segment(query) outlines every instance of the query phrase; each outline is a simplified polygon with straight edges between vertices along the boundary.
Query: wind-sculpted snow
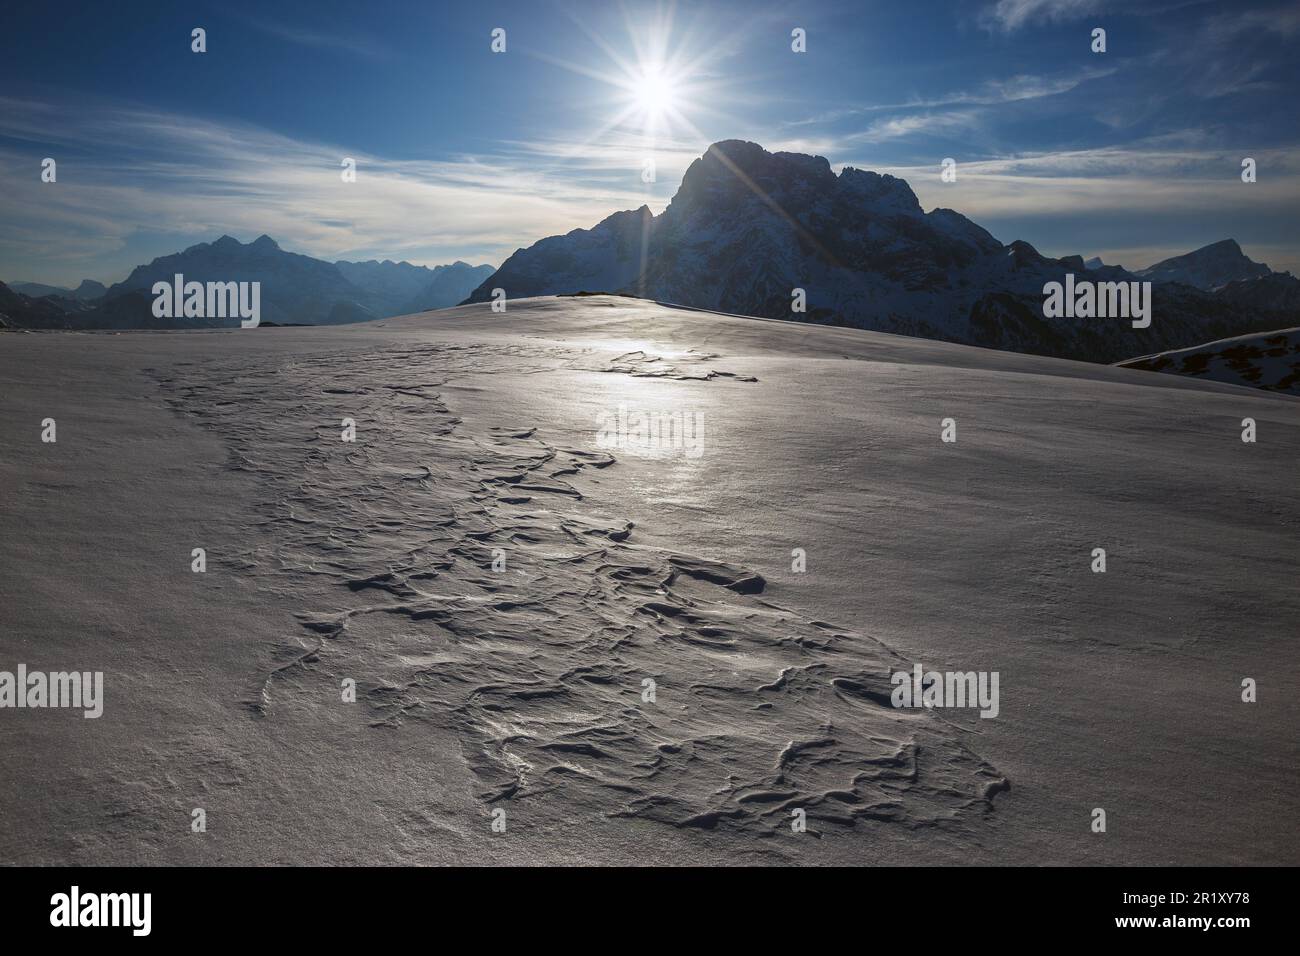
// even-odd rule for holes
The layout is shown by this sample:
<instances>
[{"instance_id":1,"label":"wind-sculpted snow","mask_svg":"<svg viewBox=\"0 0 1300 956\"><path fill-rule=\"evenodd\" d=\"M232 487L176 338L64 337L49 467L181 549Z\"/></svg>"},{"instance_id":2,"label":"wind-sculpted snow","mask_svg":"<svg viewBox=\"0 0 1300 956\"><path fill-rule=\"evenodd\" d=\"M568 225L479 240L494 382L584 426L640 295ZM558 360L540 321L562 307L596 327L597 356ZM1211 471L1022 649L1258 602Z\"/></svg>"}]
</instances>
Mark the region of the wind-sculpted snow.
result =
<instances>
[{"instance_id":1,"label":"wind-sculpted snow","mask_svg":"<svg viewBox=\"0 0 1300 956\"><path fill-rule=\"evenodd\" d=\"M195 363L158 375L170 403L228 443L230 468L256 475L263 493L239 565L296 610L301 632L264 672L250 670L245 699L250 720L275 721L316 692L312 676L355 677L375 734L413 725L454 731L483 807L507 807L518 816L634 818L688 830L724 828L761 838L788 828L793 810L806 810L809 834L859 825L958 828L987 813L1008 782L965 743L964 733L932 713L891 707L889 672L909 665L865 633L800 615L767 599L764 576L706 555L675 553L643 544L629 519L594 509L585 490L592 477L622 464L601 450L556 442L539 416L521 410L513 427L462 418L448 392L474 376L586 367L616 374L682 377L743 395L753 380L716 367L717 356L702 351L668 361L642 350L599 364L575 348L484 343L303 354L290 361L251 354L238 364ZM343 415L355 418L356 442L341 441ZM328 604L309 603L323 578L330 583Z\"/></svg>"},{"instance_id":2,"label":"wind-sculpted snow","mask_svg":"<svg viewBox=\"0 0 1300 956\"><path fill-rule=\"evenodd\" d=\"M4 334L0 468L14 506L0 510L0 667L103 672L103 716L25 708L0 718L0 859L19 864L656 864L1293 864L1298 682L1290 637L1299 611L1293 482L1299 406L1292 394L877 333L714 314L627 297L589 295L470 306L355 326L154 334ZM999 678L996 707L892 708L889 672L922 668ZM58 420L58 443L37 440L43 419ZM1112 824L1104 836L1089 827L1099 806ZM1246 677L1259 684L1259 704L1241 698Z\"/></svg>"}]
</instances>

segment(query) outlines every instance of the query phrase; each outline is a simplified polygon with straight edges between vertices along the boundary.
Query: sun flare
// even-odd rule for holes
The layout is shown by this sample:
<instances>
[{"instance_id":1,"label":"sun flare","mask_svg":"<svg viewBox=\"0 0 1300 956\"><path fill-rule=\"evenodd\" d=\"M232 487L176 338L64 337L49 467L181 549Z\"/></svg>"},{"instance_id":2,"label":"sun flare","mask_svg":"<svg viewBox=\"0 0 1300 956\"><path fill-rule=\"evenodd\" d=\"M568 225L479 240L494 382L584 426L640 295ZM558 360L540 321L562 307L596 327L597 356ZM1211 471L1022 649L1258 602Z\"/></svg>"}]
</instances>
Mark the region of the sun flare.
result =
<instances>
[{"instance_id":1,"label":"sun flare","mask_svg":"<svg viewBox=\"0 0 1300 956\"><path fill-rule=\"evenodd\" d=\"M685 28L674 29L675 3L666 2L656 5L654 15L638 18L625 14L626 40L606 39L586 19L570 13L575 26L588 37L609 62L562 60L543 55L550 63L594 81L594 94L584 102L592 121L589 133L569 146L568 154L580 158L594 149L607 149L638 172L646 185L655 183L655 156L671 162L708 139L698 124L706 120L711 127L733 130L737 121L721 107L728 101L727 84L717 77L716 62L727 54L730 33L703 30L694 18Z\"/></svg>"},{"instance_id":2,"label":"sun flare","mask_svg":"<svg viewBox=\"0 0 1300 956\"><path fill-rule=\"evenodd\" d=\"M633 88L635 103L647 119L656 119L675 110L677 98L677 83L660 66L651 66L640 71L640 75L635 78Z\"/></svg>"}]
</instances>

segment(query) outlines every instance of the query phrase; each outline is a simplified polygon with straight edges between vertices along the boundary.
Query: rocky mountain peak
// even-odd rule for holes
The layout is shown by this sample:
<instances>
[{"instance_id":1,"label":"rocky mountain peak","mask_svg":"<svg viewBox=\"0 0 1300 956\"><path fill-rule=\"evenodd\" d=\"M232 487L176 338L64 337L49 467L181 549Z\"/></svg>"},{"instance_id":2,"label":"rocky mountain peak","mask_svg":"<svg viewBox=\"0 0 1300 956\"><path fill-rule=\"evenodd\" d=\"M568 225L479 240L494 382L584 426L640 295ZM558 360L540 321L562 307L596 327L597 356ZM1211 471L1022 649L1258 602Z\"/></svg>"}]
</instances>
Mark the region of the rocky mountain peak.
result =
<instances>
[{"instance_id":1,"label":"rocky mountain peak","mask_svg":"<svg viewBox=\"0 0 1300 956\"><path fill-rule=\"evenodd\" d=\"M1254 261L1247 257L1235 239L1227 238L1207 245L1188 253L1163 260L1136 274L1154 281L1176 282L1209 291L1221 288L1233 282L1265 277L1272 273L1268 266Z\"/></svg>"}]
</instances>

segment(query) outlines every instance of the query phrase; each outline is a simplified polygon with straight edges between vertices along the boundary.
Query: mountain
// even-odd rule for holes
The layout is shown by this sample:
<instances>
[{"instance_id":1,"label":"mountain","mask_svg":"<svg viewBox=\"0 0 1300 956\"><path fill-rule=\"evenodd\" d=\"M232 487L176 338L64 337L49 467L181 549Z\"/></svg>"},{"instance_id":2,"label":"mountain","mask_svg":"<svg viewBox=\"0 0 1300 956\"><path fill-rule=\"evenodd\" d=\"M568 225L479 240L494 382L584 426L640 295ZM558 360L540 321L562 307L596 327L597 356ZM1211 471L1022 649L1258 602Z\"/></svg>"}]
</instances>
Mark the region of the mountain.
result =
<instances>
[{"instance_id":1,"label":"mountain","mask_svg":"<svg viewBox=\"0 0 1300 956\"><path fill-rule=\"evenodd\" d=\"M1231 281L1215 291L1216 298L1229 303L1241 311L1300 313L1300 281L1288 273L1274 273L1257 278Z\"/></svg>"},{"instance_id":2,"label":"mountain","mask_svg":"<svg viewBox=\"0 0 1300 956\"><path fill-rule=\"evenodd\" d=\"M636 210L615 213L589 230L577 229L565 235L543 239L527 249L518 251L506 261L511 267L504 275L499 271L473 291L468 301L483 301L490 297L491 289L501 285L500 276L507 282L507 295L516 298L565 291L624 289L635 280L643 267L641 252L654 218L647 206Z\"/></svg>"},{"instance_id":3,"label":"mountain","mask_svg":"<svg viewBox=\"0 0 1300 956\"><path fill-rule=\"evenodd\" d=\"M84 279L75 290L64 287L52 286L39 283L23 282L14 282L7 286L13 291L31 297L57 296L61 298L68 298L80 301L88 301L96 299L104 295L106 288L103 284L91 279Z\"/></svg>"},{"instance_id":4,"label":"mountain","mask_svg":"<svg viewBox=\"0 0 1300 956\"><path fill-rule=\"evenodd\" d=\"M50 318L64 314L63 310L48 302L21 293L0 281L0 327L39 328L49 327L45 324Z\"/></svg>"},{"instance_id":5,"label":"mountain","mask_svg":"<svg viewBox=\"0 0 1300 956\"><path fill-rule=\"evenodd\" d=\"M82 301L89 301L100 298L107 293L107 287L97 281L89 279L84 279L75 290L71 291L71 297L75 298Z\"/></svg>"},{"instance_id":6,"label":"mountain","mask_svg":"<svg viewBox=\"0 0 1300 956\"><path fill-rule=\"evenodd\" d=\"M34 297L18 293L0 282L0 328L80 330L97 329L173 329L179 326L192 328L215 324L192 319L188 320L159 319L152 316L152 296L142 291L130 291L110 299L102 298L91 303L66 296L49 295Z\"/></svg>"},{"instance_id":7,"label":"mountain","mask_svg":"<svg viewBox=\"0 0 1300 956\"><path fill-rule=\"evenodd\" d=\"M1022 240L1005 245L963 215L943 207L925 212L905 180L847 166L837 176L825 158L785 152L771 153L754 143L732 140L716 143L691 164L668 208L656 217L646 208L611 215L593 228L547 238L513 254L466 301L485 301L498 286L510 297L594 291L621 292L708 310L854 327L1104 363L1247 332L1298 324L1292 316L1158 278L1151 327L1135 330L1126 319L1046 318L1043 309L1045 283L1064 281L1067 273L1096 282L1139 282L1138 277L1117 266L1086 266L1081 256L1049 259ZM793 289L806 291L806 312L792 311ZM1204 258L1227 265L1231 257L1220 251ZM1234 275L1256 275L1237 264Z\"/></svg>"},{"instance_id":8,"label":"mountain","mask_svg":"<svg viewBox=\"0 0 1300 956\"><path fill-rule=\"evenodd\" d=\"M1164 260L1135 273L1142 278L1162 282L1177 282L1207 291L1214 291L1232 282L1256 279L1273 274L1269 267L1248 258L1234 239L1225 239L1189 253Z\"/></svg>"},{"instance_id":9,"label":"mountain","mask_svg":"<svg viewBox=\"0 0 1300 956\"><path fill-rule=\"evenodd\" d=\"M11 282L7 286L11 291L34 298L52 295L63 297L70 297L73 291L68 288L32 282Z\"/></svg>"},{"instance_id":10,"label":"mountain","mask_svg":"<svg viewBox=\"0 0 1300 956\"><path fill-rule=\"evenodd\" d=\"M344 277L370 297L370 305L381 316L390 316L450 307L459 303L495 271L490 265L473 266L459 260L449 265L439 265L432 268L388 260L355 262L341 260L334 263Z\"/></svg>"},{"instance_id":11,"label":"mountain","mask_svg":"<svg viewBox=\"0 0 1300 956\"><path fill-rule=\"evenodd\" d=\"M333 264L304 255L286 252L271 238L264 235L246 245L227 235L211 243L200 243L175 254L161 257L134 269L125 280L110 287L105 298L111 300L129 292L150 293L155 281L171 283L175 274L182 274L186 281L256 281L261 283L261 319L279 324L334 324L378 318L378 314L365 305L366 294L347 280ZM170 326L199 325L236 326L240 320L236 319L168 319Z\"/></svg>"},{"instance_id":12,"label":"mountain","mask_svg":"<svg viewBox=\"0 0 1300 956\"><path fill-rule=\"evenodd\" d=\"M1117 363L1122 367L1177 374L1220 382L1300 395L1300 328L1292 328L1216 341L1186 349L1160 353Z\"/></svg>"},{"instance_id":13,"label":"mountain","mask_svg":"<svg viewBox=\"0 0 1300 956\"><path fill-rule=\"evenodd\" d=\"M332 263L283 250L273 239L264 235L247 245L227 235L209 243L201 243L135 268L126 279L108 288L92 280L84 280L76 290L22 282L6 290L7 297L0 305L10 325L34 328L96 329L233 327L239 324L238 318L154 318L152 311L154 282L172 282L178 272L188 281L259 282L261 321L278 324L342 324L456 305L494 271L491 266L472 266L460 261L430 268L392 260Z\"/></svg>"},{"instance_id":14,"label":"mountain","mask_svg":"<svg viewBox=\"0 0 1300 956\"><path fill-rule=\"evenodd\" d=\"M460 303L477 287L495 273L495 268L487 264L476 266L458 260L450 265L434 266L429 284L400 309L403 314L451 307Z\"/></svg>"}]
</instances>

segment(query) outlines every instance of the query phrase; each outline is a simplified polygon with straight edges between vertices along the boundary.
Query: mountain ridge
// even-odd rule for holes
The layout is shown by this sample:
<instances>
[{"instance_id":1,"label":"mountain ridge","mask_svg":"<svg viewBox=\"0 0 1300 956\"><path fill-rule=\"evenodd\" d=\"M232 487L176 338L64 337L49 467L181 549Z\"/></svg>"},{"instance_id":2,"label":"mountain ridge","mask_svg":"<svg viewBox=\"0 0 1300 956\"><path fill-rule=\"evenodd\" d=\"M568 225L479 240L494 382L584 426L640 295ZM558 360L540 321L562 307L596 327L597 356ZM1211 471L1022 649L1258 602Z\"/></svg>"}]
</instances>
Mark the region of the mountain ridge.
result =
<instances>
[{"instance_id":1,"label":"mountain ridge","mask_svg":"<svg viewBox=\"0 0 1300 956\"><path fill-rule=\"evenodd\" d=\"M338 324L375 319L455 305L494 271L490 265L472 266L460 260L431 268L393 261L331 262L284 250L266 233L245 244L225 233L211 242L200 242L133 268L126 278L109 286L92 299L78 300L72 291L55 287L58 293L31 297L18 288L7 286L3 308L9 324L22 327L95 329L228 327L239 324L237 319L193 318L155 318L152 313L152 287L156 281L171 283L178 272L188 281L208 282L255 281L261 283L261 320L276 324ZM80 289L90 288L86 279Z\"/></svg>"},{"instance_id":2,"label":"mountain ridge","mask_svg":"<svg viewBox=\"0 0 1300 956\"><path fill-rule=\"evenodd\" d=\"M715 311L840 325L1089 361L1108 362L1250 332L1295 325L1291 302L1300 303L1300 282L1247 259L1233 239L1215 245L1193 262L1228 263L1224 268L1175 278L1176 261L1148 279L1158 289L1153 327L1134 330L1125 320L1061 320L1043 316L1043 286L1071 274L1093 282L1142 282L1143 275L1076 256L1048 258L1022 239L1005 244L963 214L940 206L925 213L909 184L901 178L847 166L836 175L825 157L767 150L753 142L723 139L690 164L671 203L657 217L642 209L612 213L593 228L545 238L514 253L465 302L484 301L499 287L510 297L595 291L623 293ZM805 290L806 312L791 311L795 289ZM1205 278L1232 280L1206 291L1190 281ZM1248 281L1272 280L1266 299Z\"/></svg>"},{"instance_id":3,"label":"mountain ridge","mask_svg":"<svg viewBox=\"0 0 1300 956\"><path fill-rule=\"evenodd\" d=\"M1133 274L1156 281L1177 282L1207 291L1215 291L1233 282L1264 277L1275 273L1266 265L1252 261L1244 253L1235 239L1227 238L1178 256L1168 258Z\"/></svg>"}]
</instances>

